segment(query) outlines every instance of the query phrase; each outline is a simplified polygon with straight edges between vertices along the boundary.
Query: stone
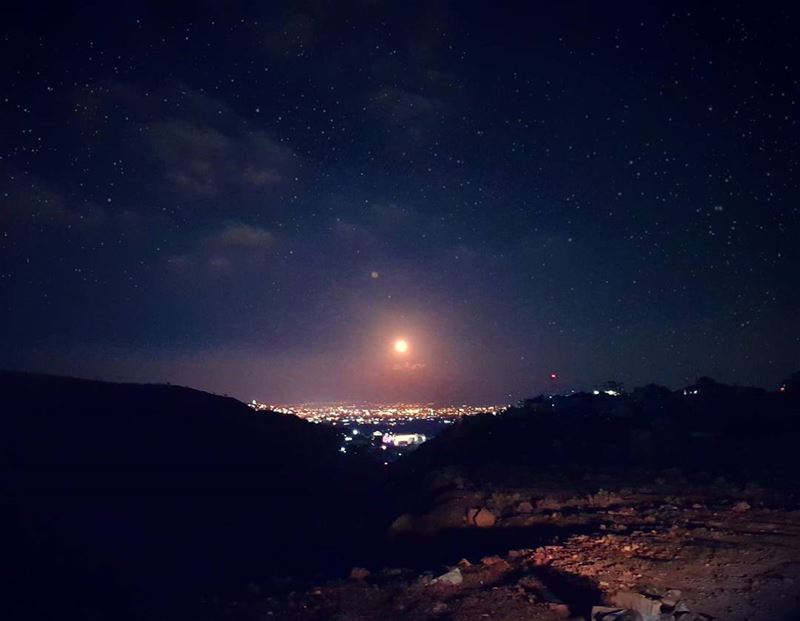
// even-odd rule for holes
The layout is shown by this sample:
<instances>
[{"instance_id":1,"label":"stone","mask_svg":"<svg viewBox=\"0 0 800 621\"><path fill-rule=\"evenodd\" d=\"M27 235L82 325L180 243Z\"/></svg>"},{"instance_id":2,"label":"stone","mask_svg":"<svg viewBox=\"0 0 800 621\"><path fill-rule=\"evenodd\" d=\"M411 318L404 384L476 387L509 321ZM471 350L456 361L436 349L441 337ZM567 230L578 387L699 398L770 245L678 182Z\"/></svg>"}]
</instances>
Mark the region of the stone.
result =
<instances>
[{"instance_id":1,"label":"stone","mask_svg":"<svg viewBox=\"0 0 800 621\"><path fill-rule=\"evenodd\" d=\"M552 602L548 604L548 608L553 612L559 617L565 619L569 618L570 612L569 607L563 603Z\"/></svg>"},{"instance_id":2,"label":"stone","mask_svg":"<svg viewBox=\"0 0 800 621\"><path fill-rule=\"evenodd\" d=\"M418 577L417 583L421 585L429 585L433 583L433 579L429 572L425 572Z\"/></svg>"},{"instance_id":3,"label":"stone","mask_svg":"<svg viewBox=\"0 0 800 621\"><path fill-rule=\"evenodd\" d=\"M533 505L527 501L522 501L517 507L517 511L520 513L532 513L534 509Z\"/></svg>"},{"instance_id":4,"label":"stone","mask_svg":"<svg viewBox=\"0 0 800 621\"><path fill-rule=\"evenodd\" d=\"M670 608L673 608L680 602L682 594L680 590L674 589L669 589L661 596L661 600L662 604Z\"/></svg>"},{"instance_id":5,"label":"stone","mask_svg":"<svg viewBox=\"0 0 800 621\"><path fill-rule=\"evenodd\" d=\"M742 513L746 512L751 509L751 505L745 501L740 501L733 506L731 510L735 513Z\"/></svg>"},{"instance_id":6,"label":"stone","mask_svg":"<svg viewBox=\"0 0 800 621\"><path fill-rule=\"evenodd\" d=\"M394 520L390 527L390 532L394 534L399 533L403 533L408 532L413 530L413 517L407 513L400 516Z\"/></svg>"},{"instance_id":7,"label":"stone","mask_svg":"<svg viewBox=\"0 0 800 621\"><path fill-rule=\"evenodd\" d=\"M631 591L618 591L612 599L612 603L621 608L636 612L640 614L643 621L658 621L661 614L661 600L651 598L639 593Z\"/></svg>"},{"instance_id":8,"label":"stone","mask_svg":"<svg viewBox=\"0 0 800 621\"><path fill-rule=\"evenodd\" d=\"M477 509L470 509L467 514L467 518L469 523L480 528L489 528L494 526L496 522L496 517L492 512L485 508L481 508Z\"/></svg>"},{"instance_id":9,"label":"stone","mask_svg":"<svg viewBox=\"0 0 800 621\"><path fill-rule=\"evenodd\" d=\"M364 568L360 567L353 567L351 570L349 575L350 579L361 581L365 580L370 575L370 571Z\"/></svg>"},{"instance_id":10,"label":"stone","mask_svg":"<svg viewBox=\"0 0 800 621\"><path fill-rule=\"evenodd\" d=\"M626 609L617 607L599 606L593 606L591 613L591 621L642 621L642 615L636 611Z\"/></svg>"},{"instance_id":11,"label":"stone","mask_svg":"<svg viewBox=\"0 0 800 621\"><path fill-rule=\"evenodd\" d=\"M490 567L501 563L504 561L500 556L494 555L492 556L486 556L481 559L481 563L485 566Z\"/></svg>"},{"instance_id":12,"label":"stone","mask_svg":"<svg viewBox=\"0 0 800 621\"><path fill-rule=\"evenodd\" d=\"M468 559L464 558L463 558L456 564L461 568L468 568L472 566L472 564Z\"/></svg>"},{"instance_id":13,"label":"stone","mask_svg":"<svg viewBox=\"0 0 800 621\"><path fill-rule=\"evenodd\" d=\"M534 566L543 566L549 564L551 560L547 553L544 550L540 549L534 553L532 560Z\"/></svg>"},{"instance_id":14,"label":"stone","mask_svg":"<svg viewBox=\"0 0 800 621\"><path fill-rule=\"evenodd\" d=\"M431 584L456 585L460 585L463 581L463 577L460 569L457 567L435 578L431 582Z\"/></svg>"}]
</instances>

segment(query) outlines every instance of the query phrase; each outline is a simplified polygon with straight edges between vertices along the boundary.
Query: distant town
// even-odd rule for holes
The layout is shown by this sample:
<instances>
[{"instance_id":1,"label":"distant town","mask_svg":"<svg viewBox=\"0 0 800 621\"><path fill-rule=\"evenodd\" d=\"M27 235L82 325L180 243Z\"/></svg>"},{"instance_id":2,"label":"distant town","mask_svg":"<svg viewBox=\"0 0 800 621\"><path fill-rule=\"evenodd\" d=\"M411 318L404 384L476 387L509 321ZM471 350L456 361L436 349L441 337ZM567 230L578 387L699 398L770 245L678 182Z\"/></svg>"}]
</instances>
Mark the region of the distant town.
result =
<instances>
[{"instance_id":1,"label":"distant town","mask_svg":"<svg viewBox=\"0 0 800 621\"><path fill-rule=\"evenodd\" d=\"M270 411L297 416L314 423L342 427L342 445L339 450L343 453L359 451L378 454L388 463L408 451L413 449L463 417L483 413L495 415L507 409L509 405L463 405L437 406L430 404L310 404L288 405L266 404L254 400L249 404L255 411Z\"/></svg>"}]
</instances>

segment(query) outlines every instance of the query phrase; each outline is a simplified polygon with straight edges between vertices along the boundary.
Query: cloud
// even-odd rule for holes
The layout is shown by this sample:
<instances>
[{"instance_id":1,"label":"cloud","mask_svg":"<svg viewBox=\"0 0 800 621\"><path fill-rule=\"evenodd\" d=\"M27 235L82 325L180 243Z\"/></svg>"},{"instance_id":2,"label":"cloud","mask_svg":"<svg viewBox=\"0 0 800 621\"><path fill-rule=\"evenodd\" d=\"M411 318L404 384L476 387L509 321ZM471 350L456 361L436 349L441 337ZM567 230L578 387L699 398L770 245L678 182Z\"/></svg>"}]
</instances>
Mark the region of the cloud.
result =
<instances>
[{"instance_id":1,"label":"cloud","mask_svg":"<svg viewBox=\"0 0 800 621\"><path fill-rule=\"evenodd\" d=\"M106 80L76 91L73 96L73 103L88 136L95 135L93 129L105 119L125 119L118 132L124 149L131 145L156 164L168 186L186 198L209 199L232 195L239 199L262 198L265 191L281 184L294 171L299 157L290 147L272 136L266 129L254 127L253 121L224 102L177 81L151 91L117 80Z\"/></svg>"},{"instance_id":2,"label":"cloud","mask_svg":"<svg viewBox=\"0 0 800 621\"><path fill-rule=\"evenodd\" d=\"M402 362L391 364L391 370L395 372L404 373L415 373L423 371L427 367L426 363L422 362L415 362L406 361Z\"/></svg>"},{"instance_id":3,"label":"cloud","mask_svg":"<svg viewBox=\"0 0 800 621\"><path fill-rule=\"evenodd\" d=\"M257 250L258 249L266 249L274 245L275 237L273 233L263 228L242 224L233 224L227 226L213 236L208 241L209 245L213 247L219 247L225 249L240 248Z\"/></svg>"},{"instance_id":4,"label":"cloud","mask_svg":"<svg viewBox=\"0 0 800 621\"><path fill-rule=\"evenodd\" d=\"M178 190L188 196L198 198L214 198L225 192L254 192L280 183L294 166L296 156L291 149L274 140L261 131L251 132L223 131L214 127L177 119L156 122L150 129L149 135L152 152L160 163L166 179Z\"/></svg>"},{"instance_id":5,"label":"cloud","mask_svg":"<svg viewBox=\"0 0 800 621\"><path fill-rule=\"evenodd\" d=\"M194 273L199 270L214 273L225 272L235 267L252 264L263 260L270 255L276 244L276 237L274 233L261 227L238 223L230 223L194 243L187 253L170 255L167 259L167 264L175 273Z\"/></svg>"}]
</instances>

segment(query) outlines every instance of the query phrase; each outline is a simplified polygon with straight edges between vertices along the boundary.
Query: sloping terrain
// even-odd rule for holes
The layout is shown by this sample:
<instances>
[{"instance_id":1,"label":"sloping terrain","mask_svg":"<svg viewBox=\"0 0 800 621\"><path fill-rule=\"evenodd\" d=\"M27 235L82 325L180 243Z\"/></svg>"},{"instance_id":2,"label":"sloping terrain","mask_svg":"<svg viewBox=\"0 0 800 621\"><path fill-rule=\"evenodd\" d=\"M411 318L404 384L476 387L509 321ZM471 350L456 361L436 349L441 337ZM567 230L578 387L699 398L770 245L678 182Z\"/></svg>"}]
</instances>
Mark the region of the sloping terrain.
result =
<instances>
[{"instance_id":1,"label":"sloping terrain","mask_svg":"<svg viewBox=\"0 0 800 621\"><path fill-rule=\"evenodd\" d=\"M354 568L348 578L318 583L292 583L264 592L254 585L234 602L207 602L198 608L198 619L290 619L300 621L381 621L388 618L428 621L599 619L604 607L611 612L636 605L652 612L652 616L630 616L625 619L700 621L708 619L731 621L792 621L800 618L800 506L797 498L754 486L744 487L719 481L696 485L673 473L665 473L657 482L621 487L619 477L589 478L571 486L556 476L535 477L506 474L476 484L456 475L453 486L442 489L427 513L414 516L389 535L388 566ZM494 520L475 525L475 508L492 514Z\"/></svg>"},{"instance_id":2,"label":"sloping terrain","mask_svg":"<svg viewBox=\"0 0 800 621\"><path fill-rule=\"evenodd\" d=\"M139 610L158 608L208 585L219 586L273 573L301 573L336 563L358 518L356 500L346 505L354 514L324 510L349 493L346 486L356 482L339 455L337 438L331 430L288 416L255 412L236 400L176 386L118 384L4 372L0 376L0 471L3 501L10 524L4 524L15 597L8 604L25 618L70 617L91 618L94 613L137 616Z\"/></svg>"}]
</instances>

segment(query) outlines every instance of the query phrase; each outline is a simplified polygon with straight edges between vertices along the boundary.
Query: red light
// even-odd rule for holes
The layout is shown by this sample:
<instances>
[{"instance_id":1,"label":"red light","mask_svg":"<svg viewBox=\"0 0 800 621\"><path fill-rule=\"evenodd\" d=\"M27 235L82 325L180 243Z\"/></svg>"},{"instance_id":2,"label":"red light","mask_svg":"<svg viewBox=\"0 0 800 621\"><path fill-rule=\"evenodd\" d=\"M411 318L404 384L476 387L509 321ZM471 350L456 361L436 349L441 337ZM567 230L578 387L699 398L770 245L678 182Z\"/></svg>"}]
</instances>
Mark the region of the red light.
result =
<instances>
[{"instance_id":1,"label":"red light","mask_svg":"<svg viewBox=\"0 0 800 621\"><path fill-rule=\"evenodd\" d=\"M556 373L552 373L551 372L550 377L552 380L556 380L557 379L557 375Z\"/></svg>"}]
</instances>

